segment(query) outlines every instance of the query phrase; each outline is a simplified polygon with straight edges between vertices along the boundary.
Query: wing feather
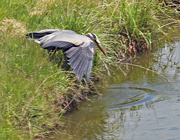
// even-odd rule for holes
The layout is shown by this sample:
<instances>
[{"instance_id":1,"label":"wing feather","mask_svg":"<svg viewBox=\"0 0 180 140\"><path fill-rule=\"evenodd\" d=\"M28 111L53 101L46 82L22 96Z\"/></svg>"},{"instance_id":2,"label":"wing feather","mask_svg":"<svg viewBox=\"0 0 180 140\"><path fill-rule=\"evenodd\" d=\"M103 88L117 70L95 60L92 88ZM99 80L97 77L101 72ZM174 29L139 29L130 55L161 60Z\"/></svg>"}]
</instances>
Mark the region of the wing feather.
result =
<instances>
[{"instance_id":1,"label":"wing feather","mask_svg":"<svg viewBox=\"0 0 180 140\"><path fill-rule=\"evenodd\" d=\"M46 29L44 30L38 31L30 33L26 35L28 39L36 39L34 40L42 38L44 36L51 34L55 32L59 32L63 30L59 29Z\"/></svg>"},{"instance_id":2,"label":"wing feather","mask_svg":"<svg viewBox=\"0 0 180 140\"><path fill-rule=\"evenodd\" d=\"M88 66L87 66L85 71L86 79L88 82L89 82L91 70L92 68L92 61L88 61Z\"/></svg>"},{"instance_id":3,"label":"wing feather","mask_svg":"<svg viewBox=\"0 0 180 140\"><path fill-rule=\"evenodd\" d=\"M84 70L87 66L86 65L87 62L85 58L84 60L84 56L81 61L77 75L80 77L81 80L82 78L85 73L84 74Z\"/></svg>"},{"instance_id":4,"label":"wing feather","mask_svg":"<svg viewBox=\"0 0 180 140\"><path fill-rule=\"evenodd\" d=\"M75 63L73 71L75 71L77 74L77 69L78 69L80 62L81 64L82 56L80 52L80 55L77 57L76 61L73 62Z\"/></svg>"},{"instance_id":5,"label":"wing feather","mask_svg":"<svg viewBox=\"0 0 180 140\"><path fill-rule=\"evenodd\" d=\"M68 42L60 41L53 41L55 42L51 42L44 44L41 45L41 48L48 49L54 47L58 50L61 49L65 49L63 50L68 49L74 46L74 44Z\"/></svg>"},{"instance_id":6,"label":"wing feather","mask_svg":"<svg viewBox=\"0 0 180 140\"><path fill-rule=\"evenodd\" d=\"M91 42L87 43L84 43L77 47L73 47L71 48L67 51L66 52L68 59L69 57L69 63L67 63L71 66L72 70L76 75L78 80L81 81L84 74L86 75L86 79L88 82L90 78L91 68L92 70L93 56L93 52L91 51L92 47L95 51L95 45Z\"/></svg>"},{"instance_id":7,"label":"wing feather","mask_svg":"<svg viewBox=\"0 0 180 140\"><path fill-rule=\"evenodd\" d=\"M77 61L80 53L82 52L78 53L77 56L71 58L73 59L71 59L67 60L69 61L68 64L71 65L71 68L74 69L76 68L79 62L80 61Z\"/></svg>"},{"instance_id":8,"label":"wing feather","mask_svg":"<svg viewBox=\"0 0 180 140\"><path fill-rule=\"evenodd\" d=\"M74 72L76 72L76 70L81 60L79 55L76 60L75 58L75 62L74 60L70 65Z\"/></svg>"},{"instance_id":9,"label":"wing feather","mask_svg":"<svg viewBox=\"0 0 180 140\"><path fill-rule=\"evenodd\" d=\"M83 58L81 57L79 62L78 63L77 67L72 71L75 72L76 76L79 81L81 81L81 80L83 76L83 74L80 74L80 70L82 66L83 62Z\"/></svg>"},{"instance_id":10,"label":"wing feather","mask_svg":"<svg viewBox=\"0 0 180 140\"><path fill-rule=\"evenodd\" d=\"M76 57L81 53L82 49L81 47L73 47L67 51L66 52L68 58L75 57Z\"/></svg>"}]
</instances>

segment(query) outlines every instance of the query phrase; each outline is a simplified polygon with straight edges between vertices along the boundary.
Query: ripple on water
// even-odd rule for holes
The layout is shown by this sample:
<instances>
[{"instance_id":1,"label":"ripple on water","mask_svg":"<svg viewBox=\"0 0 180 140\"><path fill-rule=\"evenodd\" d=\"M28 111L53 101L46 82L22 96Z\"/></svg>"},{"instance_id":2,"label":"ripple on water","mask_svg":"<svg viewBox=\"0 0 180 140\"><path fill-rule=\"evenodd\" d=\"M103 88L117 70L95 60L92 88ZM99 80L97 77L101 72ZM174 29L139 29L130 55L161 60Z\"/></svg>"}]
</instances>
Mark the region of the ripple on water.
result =
<instances>
[{"instance_id":1,"label":"ripple on water","mask_svg":"<svg viewBox=\"0 0 180 140\"><path fill-rule=\"evenodd\" d=\"M108 110L113 110L121 108L131 107L137 105L142 104L146 102L150 101L154 99L154 95L152 94L156 91L147 88L131 87L124 87L116 85L112 85L108 90L104 91L105 97L102 99L108 104L106 108Z\"/></svg>"}]
</instances>

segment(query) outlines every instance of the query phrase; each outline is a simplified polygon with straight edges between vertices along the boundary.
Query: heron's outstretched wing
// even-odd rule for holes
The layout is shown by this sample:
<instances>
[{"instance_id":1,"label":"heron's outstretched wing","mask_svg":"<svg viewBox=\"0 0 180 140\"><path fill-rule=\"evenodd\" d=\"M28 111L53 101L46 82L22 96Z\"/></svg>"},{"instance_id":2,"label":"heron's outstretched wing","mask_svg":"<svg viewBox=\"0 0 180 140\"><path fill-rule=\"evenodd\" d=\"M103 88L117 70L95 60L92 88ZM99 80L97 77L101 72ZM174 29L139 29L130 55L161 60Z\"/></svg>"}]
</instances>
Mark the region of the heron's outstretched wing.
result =
<instances>
[{"instance_id":1,"label":"heron's outstretched wing","mask_svg":"<svg viewBox=\"0 0 180 140\"><path fill-rule=\"evenodd\" d=\"M52 50L56 50L63 49L66 53L68 58L68 63L71 67L74 73L75 73L78 80L81 81L84 74L86 75L86 80L89 81L92 67L93 59L93 54L95 53L96 47L95 49L95 44L87 37L76 33L76 32L69 30L68 30L48 29L47 30L37 31L39 32L34 32L29 34L30 37L33 37L34 40L42 46L40 47L45 49Z\"/></svg>"},{"instance_id":2,"label":"heron's outstretched wing","mask_svg":"<svg viewBox=\"0 0 180 140\"><path fill-rule=\"evenodd\" d=\"M86 81L88 81L89 82L91 70L92 70L93 56L94 52L95 54L95 49L96 49L94 44L91 42L87 43L84 43L77 47L73 47L66 51L67 56L69 59L68 58L68 63L71 67L74 73L75 73L78 80L81 81L84 74L86 75Z\"/></svg>"}]
</instances>

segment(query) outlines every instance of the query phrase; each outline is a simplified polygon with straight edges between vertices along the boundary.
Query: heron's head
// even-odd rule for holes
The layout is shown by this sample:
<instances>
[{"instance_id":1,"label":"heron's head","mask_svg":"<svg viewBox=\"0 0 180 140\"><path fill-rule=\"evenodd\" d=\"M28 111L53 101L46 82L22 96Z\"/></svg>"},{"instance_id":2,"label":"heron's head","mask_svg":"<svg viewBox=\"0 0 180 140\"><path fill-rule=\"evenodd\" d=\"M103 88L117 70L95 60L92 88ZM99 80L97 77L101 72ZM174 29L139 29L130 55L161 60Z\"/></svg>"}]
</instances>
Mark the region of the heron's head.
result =
<instances>
[{"instance_id":1,"label":"heron's head","mask_svg":"<svg viewBox=\"0 0 180 140\"><path fill-rule=\"evenodd\" d=\"M106 57L107 57L107 56L102 47L98 38L96 34L92 33L87 33L86 36L88 37L96 44Z\"/></svg>"},{"instance_id":2,"label":"heron's head","mask_svg":"<svg viewBox=\"0 0 180 140\"><path fill-rule=\"evenodd\" d=\"M94 43L99 44L100 44L100 42L96 34L92 33L87 33L86 36L90 38Z\"/></svg>"}]
</instances>

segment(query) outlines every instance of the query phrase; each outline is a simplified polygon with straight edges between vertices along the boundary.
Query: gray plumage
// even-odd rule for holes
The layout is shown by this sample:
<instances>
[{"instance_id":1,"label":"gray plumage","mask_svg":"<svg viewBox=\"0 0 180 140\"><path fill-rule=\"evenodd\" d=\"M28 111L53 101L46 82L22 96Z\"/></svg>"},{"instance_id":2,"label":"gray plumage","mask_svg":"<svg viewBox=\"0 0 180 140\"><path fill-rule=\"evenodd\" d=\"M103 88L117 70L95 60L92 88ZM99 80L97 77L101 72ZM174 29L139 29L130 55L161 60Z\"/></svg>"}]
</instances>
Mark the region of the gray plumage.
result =
<instances>
[{"instance_id":1,"label":"gray plumage","mask_svg":"<svg viewBox=\"0 0 180 140\"><path fill-rule=\"evenodd\" d=\"M27 35L28 39L32 39L37 43L41 45L41 48L46 49L49 51L56 51L60 49L62 49L66 54L68 58L68 65L70 65L73 72L74 73L75 73L78 80L79 81L81 81L84 74L85 74L87 82L88 80L89 82L92 66L93 60L93 56L96 51L96 49L95 45L98 45L98 47L102 47L100 45L100 43L96 35L92 33L88 33L86 36L78 34L75 32L70 30L52 29L46 29L39 31L30 33ZM101 50L103 52L102 48L100 48ZM103 53L106 55L104 52Z\"/></svg>"}]
</instances>

